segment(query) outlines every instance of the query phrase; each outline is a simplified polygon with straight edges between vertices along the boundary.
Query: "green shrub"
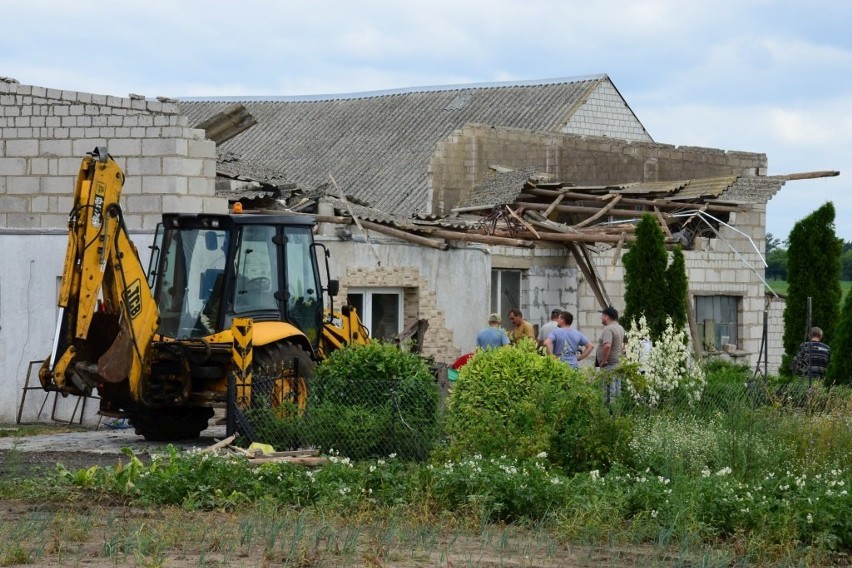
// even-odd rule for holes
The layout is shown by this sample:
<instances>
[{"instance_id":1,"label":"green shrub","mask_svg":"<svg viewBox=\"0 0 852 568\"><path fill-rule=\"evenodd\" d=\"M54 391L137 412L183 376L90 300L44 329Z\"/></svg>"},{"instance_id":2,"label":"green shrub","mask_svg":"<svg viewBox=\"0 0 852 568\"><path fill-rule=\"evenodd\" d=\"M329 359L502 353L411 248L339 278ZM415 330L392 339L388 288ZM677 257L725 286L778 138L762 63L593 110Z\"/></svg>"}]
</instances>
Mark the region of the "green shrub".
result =
<instances>
[{"instance_id":1,"label":"green shrub","mask_svg":"<svg viewBox=\"0 0 852 568\"><path fill-rule=\"evenodd\" d=\"M554 358L538 355L533 341L524 341L515 346L478 352L462 369L447 404L447 432L449 439L449 455L458 457L478 454L487 457L507 456L526 460L546 452L552 462L573 471L606 466L625 450L629 434L629 419L611 416L602 400L602 390L588 381L586 376Z\"/></svg>"},{"instance_id":2,"label":"green shrub","mask_svg":"<svg viewBox=\"0 0 852 568\"><path fill-rule=\"evenodd\" d=\"M313 445L325 451L334 450L354 460L396 454L402 459L426 459L438 433L438 420L439 392L434 378L425 362L416 355L402 352L393 345L374 342L368 345L347 347L335 352L317 368L315 378L309 390L308 408L305 419L305 434Z\"/></svg>"}]
</instances>

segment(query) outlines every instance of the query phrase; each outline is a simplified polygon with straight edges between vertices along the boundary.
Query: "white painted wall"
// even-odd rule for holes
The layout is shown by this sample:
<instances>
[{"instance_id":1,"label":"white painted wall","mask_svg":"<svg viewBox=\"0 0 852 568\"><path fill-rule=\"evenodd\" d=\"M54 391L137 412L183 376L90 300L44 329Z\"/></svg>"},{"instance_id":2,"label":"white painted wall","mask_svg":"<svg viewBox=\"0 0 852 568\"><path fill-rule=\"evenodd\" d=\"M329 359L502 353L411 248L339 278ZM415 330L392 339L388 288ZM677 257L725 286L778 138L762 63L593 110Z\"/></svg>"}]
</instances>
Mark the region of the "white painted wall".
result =
<instances>
[{"instance_id":1,"label":"white painted wall","mask_svg":"<svg viewBox=\"0 0 852 568\"><path fill-rule=\"evenodd\" d=\"M0 423L15 423L22 396L30 361L42 361L50 355L58 312L57 304L58 280L62 272L67 242L67 232L53 231L37 234L24 230L7 229L0 232L0 266L5 267L0 280ZM22 422L50 421L53 396L52 393L39 418L39 409L48 393L38 389L27 392ZM153 235L149 232L131 234L138 248L143 265L147 267L149 248ZM59 398L57 418L70 419L77 397ZM86 423L96 422L97 400L87 402ZM36 364L30 380L30 386L39 387Z\"/></svg>"}]
</instances>

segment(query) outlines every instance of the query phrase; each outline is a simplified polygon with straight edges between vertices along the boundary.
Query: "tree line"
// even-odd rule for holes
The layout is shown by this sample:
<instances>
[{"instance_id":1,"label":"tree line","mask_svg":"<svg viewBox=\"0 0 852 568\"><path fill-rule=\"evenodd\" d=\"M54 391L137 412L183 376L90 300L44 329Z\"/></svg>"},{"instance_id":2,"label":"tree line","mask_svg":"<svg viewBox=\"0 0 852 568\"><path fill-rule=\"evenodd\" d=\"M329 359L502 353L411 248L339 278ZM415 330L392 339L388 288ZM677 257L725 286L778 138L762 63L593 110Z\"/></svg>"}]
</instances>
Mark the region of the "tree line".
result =
<instances>
[{"instance_id":1,"label":"tree line","mask_svg":"<svg viewBox=\"0 0 852 568\"><path fill-rule=\"evenodd\" d=\"M767 264L765 275L766 279L779 280L787 280L788 276L787 268L788 264L788 251L789 243L787 239L783 241L769 233L766 234L766 260ZM840 261L841 265L840 279L846 281L852 281L852 241L845 241L842 246Z\"/></svg>"}]
</instances>

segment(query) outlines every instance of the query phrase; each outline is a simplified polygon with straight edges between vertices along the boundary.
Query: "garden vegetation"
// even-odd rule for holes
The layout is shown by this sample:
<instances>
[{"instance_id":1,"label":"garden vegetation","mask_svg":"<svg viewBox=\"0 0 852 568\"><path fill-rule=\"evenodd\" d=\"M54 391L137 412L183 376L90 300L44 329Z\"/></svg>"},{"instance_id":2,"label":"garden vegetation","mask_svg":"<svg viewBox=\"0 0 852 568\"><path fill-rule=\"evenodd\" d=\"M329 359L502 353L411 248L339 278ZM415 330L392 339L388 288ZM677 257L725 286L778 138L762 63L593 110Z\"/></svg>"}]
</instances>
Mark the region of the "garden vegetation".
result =
<instances>
[{"instance_id":1,"label":"garden vegetation","mask_svg":"<svg viewBox=\"0 0 852 568\"><path fill-rule=\"evenodd\" d=\"M621 543L626 546L652 542L683 551L698 564L724 550L722 564L803 564L842 560L852 549L852 397L846 388L811 388L775 378L754 377L749 369L716 361L699 368L690 358L680 334L670 320L661 338L653 342L644 356L634 335L622 372L629 387L615 403L606 406L598 376L571 369L525 344L477 353L462 370L443 407L435 397L421 395L408 418L430 430L433 446L423 455L375 455L375 445L351 446L351 456L329 443L327 464L315 470L280 462L251 467L246 459L172 450L146 464L130 453L126 464L75 471L58 468L61 483L144 507L172 505L191 510L237 510L263 503L285 510L311 511L345 516L405 514L417 518L456 518L459 525L483 527L495 523L529 526L564 544ZM342 405L331 393L336 389L358 388L358 382L344 382L344 373L367 373L364 347L353 347L322 364L317 377L326 377L324 401ZM370 415L336 406L337 428L362 430L364 437L386 435ZM383 350L377 357L403 383L422 388L421 368Z\"/></svg>"}]
</instances>

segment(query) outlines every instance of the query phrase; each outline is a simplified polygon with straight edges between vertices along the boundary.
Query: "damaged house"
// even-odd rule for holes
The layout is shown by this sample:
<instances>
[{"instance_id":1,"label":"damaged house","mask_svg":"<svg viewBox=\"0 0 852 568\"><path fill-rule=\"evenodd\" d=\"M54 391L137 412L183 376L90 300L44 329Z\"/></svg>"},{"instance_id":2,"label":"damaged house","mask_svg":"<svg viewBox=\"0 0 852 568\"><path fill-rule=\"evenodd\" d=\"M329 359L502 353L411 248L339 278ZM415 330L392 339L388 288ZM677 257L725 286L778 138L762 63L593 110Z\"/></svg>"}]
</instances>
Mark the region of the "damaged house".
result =
<instances>
[{"instance_id":1,"label":"damaged house","mask_svg":"<svg viewBox=\"0 0 852 568\"><path fill-rule=\"evenodd\" d=\"M780 362L781 302L767 300L762 279L766 203L791 176L768 176L766 155L655 143L606 74L573 79L409 89L387 92L293 98L202 100L109 96L22 84L0 77L0 263L11 268L0 275L0 368L9 379L0 386L6 405L0 406L0 420L70 419L84 414L70 398L45 406L44 392L20 403L27 388L41 389L25 378L49 354L58 314L56 304L76 175L84 153L105 145L127 175L122 196L123 216L144 261L162 212L225 213L230 200L255 208L286 209L317 215L318 238L331 249L332 274L342 280L339 301L355 303L375 337L393 337L422 319L429 325L420 346L423 353L447 364L471 349L489 313L520 307L532 324L543 325L554 306L573 310L580 330L594 338L600 326L597 310L609 303L623 310L622 250L631 242L635 221L644 211L655 214L666 231L668 242L685 246L697 342L706 350L724 350L747 362L758 360L765 312L768 316L770 370Z\"/></svg>"},{"instance_id":2,"label":"damaged house","mask_svg":"<svg viewBox=\"0 0 852 568\"><path fill-rule=\"evenodd\" d=\"M191 123L202 129L233 114L233 136L219 140L217 194L254 206L316 213L321 222L320 237L332 252L333 270L342 282L339 300L356 304L373 335L389 339L419 320L429 321L421 352L445 363L474 348L476 334L492 311L507 317L508 309L519 307L531 323L542 326L555 306L577 313L578 328L592 338L600 326L597 311L609 304L623 310L623 269L619 256L632 240L635 223L644 212L656 215L671 245L682 245L687 255L693 342L703 351L723 352L746 363L755 363L763 346L764 318L770 320L769 361L773 369L779 365L782 303L767 298L763 281L766 203L792 176L768 176L766 155L655 143L607 75L551 81L452 86L345 95L251 99L182 100L179 104Z\"/></svg>"}]
</instances>

